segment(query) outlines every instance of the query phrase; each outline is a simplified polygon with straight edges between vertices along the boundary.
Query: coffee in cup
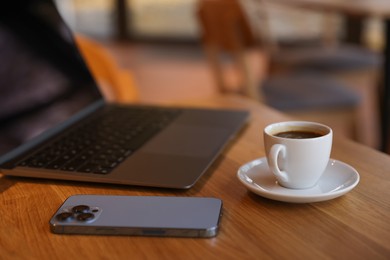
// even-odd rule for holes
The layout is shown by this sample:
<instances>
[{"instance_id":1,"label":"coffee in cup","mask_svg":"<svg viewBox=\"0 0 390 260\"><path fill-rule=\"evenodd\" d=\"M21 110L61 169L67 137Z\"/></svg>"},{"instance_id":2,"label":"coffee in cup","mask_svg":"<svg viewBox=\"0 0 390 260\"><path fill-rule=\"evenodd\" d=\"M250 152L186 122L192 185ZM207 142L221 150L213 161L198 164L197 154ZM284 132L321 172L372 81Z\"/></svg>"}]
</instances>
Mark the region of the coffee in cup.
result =
<instances>
[{"instance_id":1,"label":"coffee in cup","mask_svg":"<svg viewBox=\"0 0 390 260\"><path fill-rule=\"evenodd\" d=\"M325 170L329 161L330 157L333 135L332 129L325 125L313 122L297 121L289 121L272 124L268 126L264 129L264 141L268 164L272 172L275 176L279 184L287 188L300 189L304 189L312 187L317 183Z\"/></svg>"}]
</instances>

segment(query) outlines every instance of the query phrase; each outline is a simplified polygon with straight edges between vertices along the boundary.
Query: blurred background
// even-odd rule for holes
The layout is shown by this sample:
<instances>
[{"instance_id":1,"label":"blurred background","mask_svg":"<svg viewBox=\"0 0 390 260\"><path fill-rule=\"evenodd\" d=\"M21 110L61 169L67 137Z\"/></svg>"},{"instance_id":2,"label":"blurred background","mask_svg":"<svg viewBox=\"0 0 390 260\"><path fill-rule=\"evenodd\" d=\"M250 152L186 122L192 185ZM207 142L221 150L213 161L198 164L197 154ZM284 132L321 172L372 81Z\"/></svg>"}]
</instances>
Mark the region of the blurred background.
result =
<instances>
[{"instance_id":1,"label":"blurred background","mask_svg":"<svg viewBox=\"0 0 390 260\"><path fill-rule=\"evenodd\" d=\"M197 10L198 0L57 0L56 3L63 17L74 32L87 36L105 47L122 69L129 72L139 93L139 101L146 103L170 103L179 100L205 97L218 93L219 90L202 42L202 29L197 18ZM323 33L323 27L324 13L291 8L273 4L267 4L267 25L272 38L278 41L287 43L302 39L311 39L316 38ZM367 120L365 124L361 124L362 131L357 138L355 133L350 133L353 129L340 127L340 133L373 147L378 147L378 133L375 89L365 90L354 88L364 98L364 112L359 111L360 120ZM374 18L363 20L362 43L364 47L379 54L383 47L383 29L381 21ZM268 69L268 59L265 51L264 60L261 54L262 50L257 50L257 55L251 60L250 65L256 72L258 77L267 77ZM332 13L332 29L337 39L342 39L345 33L343 17ZM227 80L233 84L238 84L239 78L234 68L227 66ZM326 123L333 124L337 128L338 121L328 123L325 118Z\"/></svg>"},{"instance_id":2,"label":"blurred background","mask_svg":"<svg viewBox=\"0 0 390 260\"><path fill-rule=\"evenodd\" d=\"M196 20L196 6L197 0L56 0L57 5L65 19L73 30L104 40L110 40L125 37L132 40L149 40L168 41L173 43L194 42L199 42L199 26ZM321 21L322 14L310 11L301 10L273 4L268 4L268 10L271 29L273 34L282 39L302 37L310 37L319 34L322 26ZM380 49L382 45L382 25L379 19L372 18L364 22L364 40L371 48ZM120 12L125 13L125 32L122 25L118 25L118 16ZM338 17L339 33L343 34L342 21L342 17Z\"/></svg>"},{"instance_id":3,"label":"blurred background","mask_svg":"<svg viewBox=\"0 0 390 260\"><path fill-rule=\"evenodd\" d=\"M169 100L203 94L207 95L213 92L212 80L202 51L199 26L196 20L196 0L123 0L125 7L121 4L122 0L57 0L57 5L62 15L72 29L76 32L87 35L103 43L110 49L121 64L132 71L141 94L140 98L148 102L163 102L167 99ZM273 5L269 5L269 12L270 27L273 35L282 40L295 39L299 37L310 38L321 33L321 14ZM381 50L383 40L381 31L383 29L379 20L371 19L364 24L364 42L371 48L375 50ZM197 78L198 83L193 87L187 77ZM342 27L338 25L339 34L343 34ZM156 71L158 65L161 65L161 71ZM125 13L124 17L120 18L120 12ZM341 16L337 22L341 25ZM146 68L149 64L151 66L150 70ZM156 81L149 82L153 77ZM163 65L164 61L169 62ZM118 13L118 8L122 9Z\"/></svg>"}]
</instances>

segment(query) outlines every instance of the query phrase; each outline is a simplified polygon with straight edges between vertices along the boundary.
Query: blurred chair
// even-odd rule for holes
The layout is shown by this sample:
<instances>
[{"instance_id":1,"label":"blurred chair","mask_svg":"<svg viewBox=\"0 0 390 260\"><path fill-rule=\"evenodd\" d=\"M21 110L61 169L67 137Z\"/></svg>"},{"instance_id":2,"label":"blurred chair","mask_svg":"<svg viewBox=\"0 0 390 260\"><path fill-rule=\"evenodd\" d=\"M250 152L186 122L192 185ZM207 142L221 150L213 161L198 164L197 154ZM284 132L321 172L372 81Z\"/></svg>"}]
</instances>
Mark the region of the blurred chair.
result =
<instances>
[{"instance_id":1,"label":"blurred chair","mask_svg":"<svg viewBox=\"0 0 390 260\"><path fill-rule=\"evenodd\" d=\"M360 96L340 82L327 76L326 74L301 71L297 73L284 73L280 75L270 75L264 79L256 78L256 73L252 73L246 54L248 50L259 49L269 51L265 48L261 48L249 24L248 18L237 0L199 0L198 5L197 15L202 31L202 41L214 74L220 92L228 91L224 73L224 64L227 57L221 55L229 55L241 75L242 82L240 92L265 103L270 106L295 116L299 119L319 121L328 124L334 128L343 125L342 130L334 132L344 132L346 136L354 138L354 130L358 128L357 111L360 101Z\"/></svg>"},{"instance_id":2,"label":"blurred chair","mask_svg":"<svg viewBox=\"0 0 390 260\"><path fill-rule=\"evenodd\" d=\"M340 40L334 19L336 14L327 11L317 12L321 17L321 23L317 38L311 39L304 38L291 40L288 44L283 44L283 42L273 36L270 27L270 8L285 8L288 10L298 12L298 8L262 0L239 0L239 3L248 19L251 29L254 34L256 39L267 52L269 56L269 71L271 74L278 73L288 73L292 71L318 72L325 73L335 79L342 82L352 89L362 97L361 103L359 106L359 119L366 124L361 124L356 132L357 138L360 142L366 145L377 148L380 144L379 115L379 97L378 99L380 75L383 61L382 54L370 50L364 46L355 44L348 44ZM288 23L289 16L285 16L283 21ZM301 28L306 31L306 26Z\"/></svg>"},{"instance_id":3,"label":"blurred chair","mask_svg":"<svg viewBox=\"0 0 390 260\"><path fill-rule=\"evenodd\" d=\"M132 76L129 71L126 71L120 68L105 47L93 40L81 35L76 35L76 42L91 72L98 84L105 98L110 102L129 103L138 101L139 95Z\"/></svg>"},{"instance_id":4,"label":"blurred chair","mask_svg":"<svg viewBox=\"0 0 390 260\"><path fill-rule=\"evenodd\" d=\"M272 34L269 23L270 23L268 15L269 3L263 0L237 0L246 16L251 29L258 41L262 41L263 46L268 49L271 56L272 65L279 67L291 68L303 70L319 70L329 72L368 70L372 69L377 70L380 68L382 62L381 55L361 46L343 43L339 41L336 31L335 25L332 21L332 13L323 11L322 31L318 38L308 42L307 39L296 39L291 41L287 46L280 43ZM272 7L278 6L273 3Z\"/></svg>"}]
</instances>

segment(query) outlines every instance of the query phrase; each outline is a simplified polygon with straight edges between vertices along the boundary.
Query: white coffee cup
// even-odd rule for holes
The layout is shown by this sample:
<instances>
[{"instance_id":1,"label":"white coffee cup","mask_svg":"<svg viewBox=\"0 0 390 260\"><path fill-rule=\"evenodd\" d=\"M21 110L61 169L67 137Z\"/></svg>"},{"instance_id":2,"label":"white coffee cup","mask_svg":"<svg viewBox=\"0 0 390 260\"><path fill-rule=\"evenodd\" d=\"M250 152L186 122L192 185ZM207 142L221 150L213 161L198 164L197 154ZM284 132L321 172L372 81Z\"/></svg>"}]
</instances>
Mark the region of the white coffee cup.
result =
<instances>
[{"instance_id":1,"label":"white coffee cup","mask_svg":"<svg viewBox=\"0 0 390 260\"><path fill-rule=\"evenodd\" d=\"M304 189L312 187L316 185L326 168L330 158L331 149L332 145L333 133L331 128L325 125L313 122L297 121L289 121L287 122L281 122L269 125L264 130L264 142L267 159L270 169L275 176L279 184L287 188L298 189ZM301 136L298 137L299 132L301 132ZM307 137L302 139L302 135Z\"/></svg>"}]
</instances>

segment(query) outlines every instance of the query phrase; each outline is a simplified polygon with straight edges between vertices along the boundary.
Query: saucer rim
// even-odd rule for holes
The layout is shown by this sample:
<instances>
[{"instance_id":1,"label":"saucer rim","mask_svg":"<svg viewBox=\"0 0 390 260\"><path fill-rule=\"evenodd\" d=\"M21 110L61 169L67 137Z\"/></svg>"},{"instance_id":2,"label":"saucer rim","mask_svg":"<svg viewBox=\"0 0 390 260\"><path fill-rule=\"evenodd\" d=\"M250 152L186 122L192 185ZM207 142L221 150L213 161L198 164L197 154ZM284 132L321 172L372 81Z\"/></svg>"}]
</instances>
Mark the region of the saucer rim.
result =
<instances>
[{"instance_id":1,"label":"saucer rim","mask_svg":"<svg viewBox=\"0 0 390 260\"><path fill-rule=\"evenodd\" d=\"M298 194L294 195L281 193L276 191L272 191L255 187L253 184L247 182L242 176L247 176L248 168L245 172L243 169L245 167L249 167L250 169L260 164L266 163L268 167L267 157L260 157L244 164L240 166L238 170L236 175L240 182L248 189L256 194L269 199L286 202L299 203L307 203L323 201L330 200L341 196L347 193L356 187L360 180L360 176L358 172L355 168L348 164L344 162L331 158L329 160L328 165L336 163L348 168L354 173L355 181L346 187L343 188L336 191L332 191L324 193L311 194ZM293 191L295 189L291 189L280 186L283 190ZM256 163L256 165L250 165ZM260 172L255 174L261 174ZM261 187L261 185L257 184L258 185Z\"/></svg>"}]
</instances>

